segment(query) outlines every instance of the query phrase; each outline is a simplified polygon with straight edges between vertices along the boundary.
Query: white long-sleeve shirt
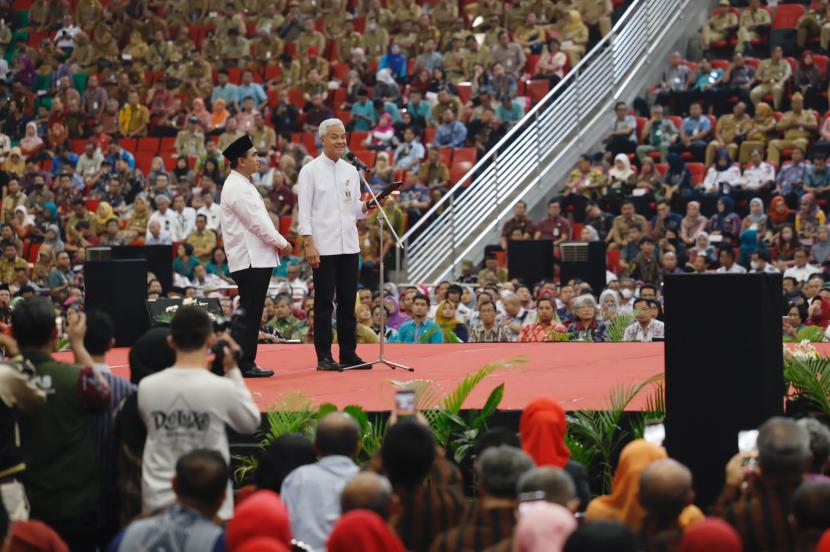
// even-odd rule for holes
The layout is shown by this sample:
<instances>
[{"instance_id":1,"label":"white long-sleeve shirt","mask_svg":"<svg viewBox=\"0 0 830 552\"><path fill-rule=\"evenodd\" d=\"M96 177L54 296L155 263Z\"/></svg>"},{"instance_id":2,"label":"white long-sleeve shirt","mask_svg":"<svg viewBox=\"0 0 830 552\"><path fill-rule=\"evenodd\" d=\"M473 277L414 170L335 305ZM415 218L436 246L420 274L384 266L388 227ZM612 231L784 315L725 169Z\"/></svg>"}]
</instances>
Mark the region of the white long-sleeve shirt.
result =
<instances>
[{"instance_id":1,"label":"white long-sleeve shirt","mask_svg":"<svg viewBox=\"0 0 830 552\"><path fill-rule=\"evenodd\" d=\"M169 208L163 213L158 210L152 213L148 220L148 236L149 234L149 226L151 222L158 221L161 228L161 235L166 234L170 237L172 241L183 241L186 237L179 236L177 228L178 227L175 212Z\"/></svg>"},{"instance_id":2,"label":"white long-sleeve shirt","mask_svg":"<svg viewBox=\"0 0 830 552\"><path fill-rule=\"evenodd\" d=\"M185 368L171 367L142 379L138 388L138 408L147 430L142 469L142 505L145 512L168 506L176 500L171 481L175 471L175 464L180 456L197 448L216 450L229 462L229 448L225 425L242 434L251 434L259 427L260 413L238 369L231 370L225 377L220 377L203 368ZM218 514L221 519L231 519L233 512L233 496L229 482L225 499Z\"/></svg>"},{"instance_id":3,"label":"white long-sleeve shirt","mask_svg":"<svg viewBox=\"0 0 830 552\"><path fill-rule=\"evenodd\" d=\"M717 171L714 165L709 168L701 185L703 193L715 193L719 191L719 187L722 182L726 184L725 194L733 188L742 185L743 181L739 167L735 165L724 171Z\"/></svg>"},{"instance_id":4,"label":"white long-sleeve shirt","mask_svg":"<svg viewBox=\"0 0 830 552\"><path fill-rule=\"evenodd\" d=\"M186 239L195 228L196 211L191 207L184 207L182 212L180 213L174 209L173 214L175 222L175 230L174 234L177 236L177 241L182 241Z\"/></svg>"},{"instance_id":5,"label":"white long-sleeve shirt","mask_svg":"<svg viewBox=\"0 0 830 552\"><path fill-rule=\"evenodd\" d=\"M219 205L216 203L212 203L210 207L204 206L198 209L197 215L202 214L206 216L207 220L207 228L216 231L220 230L220 214L221 210Z\"/></svg>"},{"instance_id":6,"label":"white long-sleeve shirt","mask_svg":"<svg viewBox=\"0 0 830 552\"><path fill-rule=\"evenodd\" d=\"M774 166L762 160L759 166L750 165L745 168L743 174L743 187L751 190L755 190L768 183L774 183L776 174Z\"/></svg>"},{"instance_id":7,"label":"white long-sleeve shirt","mask_svg":"<svg viewBox=\"0 0 830 552\"><path fill-rule=\"evenodd\" d=\"M320 255L356 254L360 252L357 225L357 221L366 217L360 197L360 183L358 171L354 166L342 160L334 161L322 154L303 167L298 176L298 233L302 236L311 236Z\"/></svg>"},{"instance_id":8,"label":"white long-sleeve shirt","mask_svg":"<svg viewBox=\"0 0 830 552\"><path fill-rule=\"evenodd\" d=\"M262 197L252 183L240 173L233 169L225 181L221 194L220 209L220 223L230 272L234 272L250 268L271 268L280 265L276 249L288 247L288 241L278 232L268 214Z\"/></svg>"}]
</instances>

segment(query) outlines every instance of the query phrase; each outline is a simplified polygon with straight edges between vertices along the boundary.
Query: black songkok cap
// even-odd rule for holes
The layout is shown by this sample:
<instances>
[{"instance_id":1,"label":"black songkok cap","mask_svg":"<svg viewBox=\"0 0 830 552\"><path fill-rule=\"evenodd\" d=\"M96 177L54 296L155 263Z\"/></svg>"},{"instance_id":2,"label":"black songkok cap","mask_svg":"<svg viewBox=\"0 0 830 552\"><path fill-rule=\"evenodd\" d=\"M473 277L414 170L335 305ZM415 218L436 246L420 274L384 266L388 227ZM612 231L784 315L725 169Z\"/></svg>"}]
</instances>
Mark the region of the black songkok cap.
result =
<instances>
[{"instance_id":1,"label":"black songkok cap","mask_svg":"<svg viewBox=\"0 0 830 552\"><path fill-rule=\"evenodd\" d=\"M247 134L242 136L230 144L223 152L223 156L231 162L235 161L246 154L250 149L254 147L253 143L250 137Z\"/></svg>"}]
</instances>

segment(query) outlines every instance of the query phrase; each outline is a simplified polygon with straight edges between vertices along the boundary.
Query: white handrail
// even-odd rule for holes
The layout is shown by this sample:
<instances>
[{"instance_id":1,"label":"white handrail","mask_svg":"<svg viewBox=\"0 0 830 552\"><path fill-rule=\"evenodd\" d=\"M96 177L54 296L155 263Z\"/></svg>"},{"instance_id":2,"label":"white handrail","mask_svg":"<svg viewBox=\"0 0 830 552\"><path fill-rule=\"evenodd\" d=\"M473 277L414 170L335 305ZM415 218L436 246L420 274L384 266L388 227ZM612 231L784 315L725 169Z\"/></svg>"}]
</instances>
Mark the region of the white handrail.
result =
<instances>
[{"instance_id":1,"label":"white handrail","mask_svg":"<svg viewBox=\"0 0 830 552\"><path fill-rule=\"evenodd\" d=\"M406 279L411 282L434 283L447 276L461 260L485 239L516 201L540 184L548 169L562 157L565 149L581 142L590 123L607 115L606 107L616 96L618 89L636 75L648 62L645 55L671 31L671 25L680 15L689 0L635 0L610 32L465 175L414 225L401 237L406 244Z\"/></svg>"}]
</instances>

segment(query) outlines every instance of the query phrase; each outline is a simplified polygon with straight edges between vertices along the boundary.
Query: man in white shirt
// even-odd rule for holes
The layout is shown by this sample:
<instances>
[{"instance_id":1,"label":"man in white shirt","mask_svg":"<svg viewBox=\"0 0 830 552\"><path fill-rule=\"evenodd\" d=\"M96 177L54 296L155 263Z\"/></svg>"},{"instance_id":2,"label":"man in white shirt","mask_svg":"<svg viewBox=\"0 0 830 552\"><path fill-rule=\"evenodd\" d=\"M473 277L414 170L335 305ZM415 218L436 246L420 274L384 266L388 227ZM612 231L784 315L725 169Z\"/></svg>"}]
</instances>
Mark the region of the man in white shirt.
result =
<instances>
[{"instance_id":1,"label":"man in white shirt","mask_svg":"<svg viewBox=\"0 0 830 552\"><path fill-rule=\"evenodd\" d=\"M244 309L244 328L235 328L234 338L238 341L242 349L241 367L244 377L267 377L273 375L273 371L260 369L255 363L260 322L273 268L279 265L277 250L291 248L290 244L277 230L267 212L264 201L251 180L251 176L257 169L257 153L249 136L243 135L228 146L222 154L230 161L231 171L223 186L220 204L220 222L231 276L237 283L240 301L240 307Z\"/></svg>"},{"instance_id":2,"label":"man in white shirt","mask_svg":"<svg viewBox=\"0 0 830 552\"><path fill-rule=\"evenodd\" d=\"M197 306L183 306L175 314L171 322L168 344L176 353L176 361L173 366L142 379L138 388L138 409L147 431L142 464L142 508L147 513L172 505L176 499L172 484L177 460L184 454L197 449L217 450L229 464L230 458L226 426L243 435L252 434L260 425L260 413L242 377L233 352L240 348L230 336L221 336L228 345L224 350L223 365L225 377L218 376L207 369L208 354L215 341L211 321L206 312ZM225 499L218 513L219 519L228 520L233 516L233 492L228 481Z\"/></svg>"},{"instance_id":3,"label":"man in white shirt","mask_svg":"<svg viewBox=\"0 0 830 552\"><path fill-rule=\"evenodd\" d=\"M150 220L148 223L148 228L145 236L144 245L172 245L172 240L169 234L161 231L161 224L159 220Z\"/></svg>"},{"instance_id":4,"label":"man in white shirt","mask_svg":"<svg viewBox=\"0 0 830 552\"><path fill-rule=\"evenodd\" d=\"M57 47L67 51L74 50L75 46L76 46L75 37L81 30L78 26L74 24L72 15L68 14L63 16L63 25L56 33L54 39Z\"/></svg>"},{"instance_id":5,"label":"man in white shirt","mask_svg":"<svg viewBox=\"0 0 830 552\"><path fill-rule=\"evenodd\" d=\"M352 458L358 452L359 438L359 426L349 414L336 412L324 417L316 427L314 444L320 458L317 463L299 467L290 473L281 484L280 496L289 511L293 537L311 547L314 552L321 552L325 550L329 534L341 513L340 496L343 488L359 471Z\"/></svg>"},{"instance_id":6,"label":"man in white shirt","mask_svg":"<svg viewBox=\"0 0 830 552\"><path fill-rule=\"evenodd\" d=\"M743 182L740 186L741 189L748 192L755 192L762 190L770 189L774 186L776 174L774 166L763 160L762 150L758 149L752 149L750 162L743 171Z\"/></svg>"},{"instance_id":7,"label":"man in white shirt","mask_svg":"<svg viewBox=\"0 0 830 552\"><path fill-rule=\"evenodd\" d=\"M356 322L354 305L357 291L359 246L356 222L364 218L374 209L374 205L360 200L360 180L357 168L340 159L346 147L346 130L340 119L328 119L319 124L318 131L323 150L322 154L302 168L298 177L298 233L303 238L307 261L313 270L315 320L322 321L332 320L333 289L337 288L337 327L341 366L334 361L331 353L332 333L330 324L320 323L315 328L314 339L319 371L339 371L344 366L359 366L366 363L356 355ZM369 364L362 369L372 368Z\"/></svg>"},{"instance_id":8,"label":"man in white shirt","mask_svg":"<svg viewBox=\"0 0 830 552\"><path fill-rule=\"evenodd\" d=\"M785 270L784 277L794 277L800 284L805 282L814 274L819 273L823 270L819 267L808 263L809 255L804 247L799 247L794 250L793 258L795 265Z\"/></svg>"},{"instance_id":9,"label":"man in white shirt","mask_svg":"<svg viewBox=\"0 0 830 552\"><path fill-rule=\"evenodd\" d=\"M751 265L750 273L778 273L781 271L769 262L769 254L765 251L756 251L751 254L751 258L750 267Z\"/></svg>"},{"instance_id":10,"label":"man in white shirt","mask_svg":"<svg viewBox=\"0 0 830 552\"><path fill-rule=\"evenodd\" d=\"M651 342L656 338L663 339L665 334L664 322L654 319L654 310L651 304L653 301L656 305L656 300L643 298L639 298L634 301L634 310L636 321L625 329L623 337L623 341L628 342Z\"/></svg>"},{"instance_id":11,"label":"man in white shirt","mask_svg":"<svg viewBox=\"0 0 830 552\"><path fill-rule=\"evenodd\" d=\"M176 217L173 211L169 209L170 203L169 197L165 195L158 195L155 197L156 209L151 215L148 220L148 229L150 224L154 221L158 222L160 226L161 234L165 234L169 236L172 241L180 241L186 238L186 236L183 237L178 234Z\"/></svg>"},{"instance_id":12,"label":"man in white shirt","mask_svg":"<svg viewBox=\"0 0 830 552\"><path fill-rule=\"evenodd\" d=\"M734 250L728 247L721 249L719 256L720 267L715 271L718 273L723 273L744 274L748 271L744 267L735 263L735 255Z\"/></svg>"},{"instance_id":13,"label":"man in white shirt","mask_svg":"<svg viewBox=\"0 0 830 552\"><path fill-rule=\"evenodd\" d=\"M215 203L212 193L209 191L204 191L201 196L203 204L204 205L197 210L197 214L203 214L207 219L207 228L211 230L218 231L220 230L220 209L219 205Z\"/></svg>"},{"instance_id":14,"label":"man in white shirt","mask_svg":"<svg viewBox=\"0 0 830 552\"><path fill-rule=\"evenodd\" d=\"M186 206L184 195L177 195L173 201L173 214L175 221L175 230L174 235L177 236L177 241L186 240L187 238L195 228L196 211L191 207Z\"/></svg>"}]
</instances>

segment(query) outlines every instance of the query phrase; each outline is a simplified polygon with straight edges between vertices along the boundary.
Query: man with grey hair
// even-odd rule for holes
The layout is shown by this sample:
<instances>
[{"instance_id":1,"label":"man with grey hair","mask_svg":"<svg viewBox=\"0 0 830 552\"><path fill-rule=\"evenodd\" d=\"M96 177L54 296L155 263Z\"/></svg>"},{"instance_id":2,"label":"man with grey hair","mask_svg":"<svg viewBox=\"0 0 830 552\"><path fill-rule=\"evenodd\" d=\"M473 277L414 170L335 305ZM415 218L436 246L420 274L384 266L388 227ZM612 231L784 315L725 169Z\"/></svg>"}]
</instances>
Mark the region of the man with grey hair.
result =
<instances>
[{"instance_id":1,"label":"man with grey hair","mask_svg":"<svg viewBox=\"0 0 830 552\"><path fill-rule=\"evenodd\" d=\"M824 475L830 459L830 429L825 425L819 421L813 418L803 418L797 422L802 427L808 432L810 443L810 449L812 455L807 478L812 480L821 479L830 482L830 478Z\"/></svg>"},{"instance_id":2,"label":"man with grey hair","mask_svg":"<svg viewBox=\"0 0 830 552\"><path fill-rule=\"evenodd\" d=\"M748 468L747 461L754 457L756 453L739 453L730 460L726 467L725 488L713 509L712 515L723 518L739 532L747 550L789 550L793 548L795 535L789 520L792 509L791 501L795 490L803 480L810 456L810 441L808 431L791 419L775 416L760 426L757 444L758 469Z\"/></svg>"},{"instance_id":3,"label":"man with grey hair","mask_svg":"<svg viewBox=\"0 0 830 552\"><path fill-rule=\"evenodd\" d=\"M538 492L540 499L551 503L558 504L574 512L578 510L580 502L576 495L576 486L571 476L562 469L550 466L544 466L531 469L523 474L519 479L517 486L519 498L523 500Z\"/></svg>"},{"instance_id":4,"label":"man with grey hair","mask_svg":"<svg viewBox=\"0 0 830 552\"><path fill-rule=\"evenodd\" d=\"M314 317L318 322L313 336L317 358L317 369L323 371L341 371L343 366L370 369L356 354L356 321L354 307L357 290L359 247L357 221L367 217L376 207L373 202L361 201L360 175L355 167L340 159L346 148L346 130L340 119L328 119L319 124L318 131L323 151L318 157L303 167L298 175L298 233L303 241L307 261L313 270L314 295ZM332 339L331 324L335 288L337 292L337 331L340 350L340 365L333 360L331 349Z\"/></svg>"},{"instance_id":5,"label":"man with grey hair","mask_svg":"<svg viewBox=\"0 0 830 552\"><path fill-rule=\"evenodd\" d=\"M663 459L649 464L641 473L639 485L638 500L646 513L639 536L642 549L647 550L679 549L683 531L678 519L685 508L694 502L695 495L692 484L692 474L686 466L672 459Z\"/></svg>"},{"instance_id":6,"label":"man with grey hair","mask_svg":"<svg viewBox=\"0 0 830 552\"><path fill-rule=\"evenodd\" d=\"M519 448L503 445L486 449L478 459L475 466L479 477L481 496L460 525L439 535L433 543L431 550L436 551L473 552L486 549L508 538L512 535L516 522L515 510L517 506L517 487L520 477L534 467L533 460Z\"/></svg>"},{"instance_id":7,"label":"man with grey hair","mask_svg":"<svg viewBox=\"0 0 830 552\"><path fill-rule=\"evenodd\" d=\"M344 514L350 511L360 509L373 511L389 523L392 514L396 514L400 503L393 491L392 485L387 478L373 472L364 472L359 474L346 484L341 494L341 513Z\"/></svg>"}]
</instances>

